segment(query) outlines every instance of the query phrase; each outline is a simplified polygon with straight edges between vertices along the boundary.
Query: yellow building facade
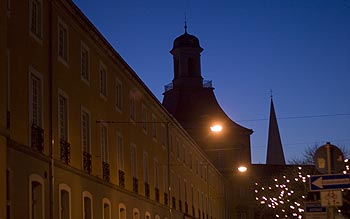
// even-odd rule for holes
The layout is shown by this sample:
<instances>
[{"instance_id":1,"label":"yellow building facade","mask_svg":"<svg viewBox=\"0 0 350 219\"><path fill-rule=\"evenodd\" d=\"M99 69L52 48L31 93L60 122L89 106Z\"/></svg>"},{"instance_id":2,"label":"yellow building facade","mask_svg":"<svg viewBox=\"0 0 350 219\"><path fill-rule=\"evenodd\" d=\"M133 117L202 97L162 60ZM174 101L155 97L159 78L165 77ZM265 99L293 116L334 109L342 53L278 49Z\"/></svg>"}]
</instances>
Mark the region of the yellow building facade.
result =
<instances>
[{"instance_id":1,"label":"yellow building facade","mask_svg":"<svg viewBox=\"0 0 350 219\"><path fill-rule=\"evenodd\" d=\"M137 75L119 55L72 1L66 0L9 0L0 2L0 20L1 24L0 39L0 84L0 218L12 219L23 218L37 219L56 218L62 219L81 218L87 219L100 218L108 219L115 218L126 219L153 218L158 219L169 218L226 218L225 199L225 190L227 182L192 138L166 110Z\"/></svg>"}]
</instances>

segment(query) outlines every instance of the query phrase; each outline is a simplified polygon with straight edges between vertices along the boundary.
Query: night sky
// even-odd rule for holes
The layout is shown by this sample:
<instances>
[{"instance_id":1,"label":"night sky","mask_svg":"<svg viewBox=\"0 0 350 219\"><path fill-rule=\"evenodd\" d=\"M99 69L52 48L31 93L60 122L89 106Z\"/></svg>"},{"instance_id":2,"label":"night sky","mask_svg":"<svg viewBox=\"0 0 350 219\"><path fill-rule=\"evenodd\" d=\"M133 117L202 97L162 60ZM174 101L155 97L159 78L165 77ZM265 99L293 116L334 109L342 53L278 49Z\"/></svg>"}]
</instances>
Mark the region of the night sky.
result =
<instances>
[{"instance_id":1,"label":"night sky","mask_svg":"<svg viewBox=\"0 0 350 219\"><path fill-rule=\"evenodd\" d=\"M340 147L350 148L350 0L171 0L112 0L73 0L77 5L115 49L132 68L161 102L163 97L164 86L173 80L173 69L172 56L169 52L175 38L184 33L184 21L186 16L189 33L198 37L203 50L201 58L202 75L205 80L212 80L216 96L221 106L232 120L254 131L251 137L252 155L253 163L265 163L271 90L272 92L286 160L300 158L306 147L317 145L321 146L328 141Z\"/></svg>"}]
</instances>

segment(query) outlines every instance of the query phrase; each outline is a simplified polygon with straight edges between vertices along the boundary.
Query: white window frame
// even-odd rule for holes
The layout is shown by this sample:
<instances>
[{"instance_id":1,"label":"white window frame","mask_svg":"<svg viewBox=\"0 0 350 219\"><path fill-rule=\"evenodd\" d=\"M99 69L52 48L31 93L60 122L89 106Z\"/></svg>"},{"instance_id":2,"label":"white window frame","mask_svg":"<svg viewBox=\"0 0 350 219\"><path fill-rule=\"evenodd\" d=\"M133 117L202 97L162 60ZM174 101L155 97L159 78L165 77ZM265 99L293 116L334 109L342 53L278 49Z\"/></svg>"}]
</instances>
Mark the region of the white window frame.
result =
<instances>
[{"instance_id":1,"label":"white window frame","mask_svg":"<svg viewBox=\"0 0 350 219\"><path fill-rule=\"evenodd\" d=\"M100 142L101 154L101 158L102 162L104 162L108 163L109 161L109 155L108 138L108 128L107 124L100 123Z\"/></svg>"},{"instance_id":2,"label":"white window frame","mask_svg":"<svg viewBox=\"0 0 350 219\"><path fill-rule=\"evenodd\" d=\"M91 202L91 207L90 205L91 211L91 219L93 219L93 197L91 193L87 191L83 191L82 196L82 204L83 208L82 206L83 214L83 219L85 219L85 205L84 201L85 197L89 198Z\"/></svg>"},{"instance_id":3,"label":"white window frame","mask_svg":"<svg viewBox=\"0 0 350 219\"><path fill-rule=\"evenodd\" d=\"M117 78L115 80L115 105L116 109L118 112L122 112L123 106L123 85L121 81Z\"/></svg>"},{"instance_id":4,"label":"white window frame","mask_svg":"<svg viewBox=\"0 0 350 219\"><path fill-rule=\"evenodd\" d=\"M150 212L146 211L145 214L145 219L151 219L151 215Z\"/></svg>"},{"instance_id":5,"label":"white window frame","mask_svg":"<svg viewBox=\"0 0 350 219\"><path fill-rule=\"evenodd\" d=\"M43 1L41 0L30 0L29 3L29 33L30 33L29 35L35 39L35 40L41 44L42 44L43 32ZM32 29L33 25L33 4L39 4L39 10L40 10L36 16L35 17L36 22L35 25L36 26L35 30Z\"/></svg>"},{"instance_id":6,"label":"white window frame","mask_svg":"<svg viewBox=\"0 0 350 219\"><path fill-rule=\"evenodd\" d=\"M32 213L33 215L32 208L34 207L32 207L34 203L32 202L33 198L32 189L32 184L33 182L37 182L37 183L41 184L41 196L42 204L41 209L42 219L46 218L45 217L45 196L44 191L45 193L45 188L44 179L40 176L37 174L31 174L29 177L29 214L29 219L35 219L37 218L32 218Z\"/></svg>"},{"instance_id":7,"label":"white window frame","mask_svg":"<svg viewBox=\"0 0 350 219\"><path fill-rule=\"evenodd\" d=\"M145 150L143 153L143 177L144 183L149 183L149 161L148 154Z\"/></svg>"},{"instance_id":8,"label":"white window frame","mask_svg":"<svg viewBox=\"0 0 350 219\"><path fill-rule=\"evenodd\" d=\"M102 219L111 219L111 201L107 198L103 198L102 205ZM108 205L109 215L109 217L105 217L107 216L103 213L105 212L104 209L105 205Z\"/></svg>"},{"instance_id":9,"label":"white window frame","mask_svg":"<svg viewBox=\"0 0 350 219\"><path fill-rule=\"evenodd\" d=\"M62 193L60 192L64 191L68 192L69 201L68 206L69 204L69 219L71 219L71 209L72 211L71 204L71 188L66 184L62 184L64 183L60 184L59 185L59 219L62 219L62 214L61 216L62 212L61 214L62 204L61 206L62 202L61 203L62 199Z\"/></svg>"},{"instance_id":10,"label":"white window frame","mask_svg":"<svg viewBox=\"0 0 350 219\"><path fill-rule=\"evenodd\" d=\"M137 177L137 148L135 144L133 143L131 143L130 148L130 153L131 169L131 173L132 177L138 178Z\"/></svg>"},{"instance_id":11,"label":"white window frame","mask_svg":"<svg viewBox=\"0 0 350 219\"><path fill-rule=\"evenodd\" d=\"M127 209L125 205L126 204L120 203L118 207L118 215L119 217L117 218L122 219L126 219L127 218L126 213L127 215ZM121 213L122 209L124 212L125 210L124 217L122 217Z\"/></svg>"},{"instance_id":12,"label":"white window frame","mask_svg":"<svg viewBox=\"0 0 350 219\"><path fill-rule=\"evenodd\" d=\"M82 106L81 109L81 138L82 152L86 152L90 154L91 154L91 118L89 110ZM85 112L88 117L88 126L86 131L87 137L85 140L86 140L87 145L84 145L84 130L83 118ZM88 150L85 150L86 149Z\"/></svg>"},{"instance_id":13,"label":"white window frame","mask_svg":"<svg viewBox=\"0 0 350 219\"><path fill-rule=\"evenodd\" d=\"M154 159L154 175L153 173L154 177L154 188L158 188L159 190L159 163L157 159L155 157Z\"/></svg>"},{"instance_id":14,"label":"white window frame","mask_svg":"<svg viewBox=\"0 0 350 219\"><path fill-rule=\"evenodd\" d=\"M57 31L57 52L58 60L64 64L64 65L68 66L69 58L69 29L67 24L59 17L58 16ZM60 34L61 26L65 31L66 35L67 36L63 37L63 50L63 54L60 54Z\"/></svg>"},{"instance_id":15,"label":"white window frame","mask_svg":"<svg viewBox=\"0 0 350 219\"><path fill-rule=\"evenodd\" d=\"M147 121L148 117L147 119L148 116L147 109L146 105L142 103L141 108L141 123L142 129L144 133L147 133Z\"/></svg>"},{"instance_id":16,"label":"white window frame","mask_svg":"<svg viewBox=\"0 0 350 219\"><path fill-rule=\"evenodd\" d=\"M64 140L67 142L69 142L69 98L67 94L63 91L60 89L58 89L58 134L59 140ZM66 103L65 107L65 111L66 115L63 116L63 118L61 116L61 103L60 99L61 97L65 99ZM62 127L61 120L63 119L66 127L64 127L66 133L63 135L65 135L63 139L62 138Z\"/></svg>"},{"instance_id":17,"label":"white window frame","mask_svg":"<svg viewBox=\"0 0 350 219\"><path fill-rule=\"evenodd\" d=\"M130 121L135 122L136 120L136 99L135 95L131 92L130 91L129 100L129 115Z\"/></svg>"},{"instance_id":18,"label":"white window frame","mask_svg":"<svg viewBox=\"0 0 350 219\"><path fill-rule=\"evenodd\" d=\"M118 166L117 165L118 170L124 171L124 141L123 137L120 132L117 132L116 135L117 154L117 164ZM118 142L120 138L120 145Z\"/></svg>"},{"instance_id":19,"label":"white window frame","mask_svg":"<svg viewBox=\"0 0 350 219\"><path fill-rule=\"evenodd\" d=\"M164 149L166 145L166 128L165 124L162 123L161 126L161 143L163 147Z\"/></svg>"},{"instance_id":20,"label":"white window frame","mask_svg":"<svg viewBox=\"0 0 350 219\"><path fill-rule=\"evenodd\" d=\"M169 187L170 185L168 183L169 176L168 175L168 166L164 165L163 168L163 188L164 192L168 194L168 196L169 196L168 192L169 193L168 189L169 191Z\"/></svg>"},{"instance_id":21,"label":"white window frame","mask_svg":"<svg viewBox=\"0 0 350 219\"><path fill-rule=\"evenodd\" d=\"M106 99L108 95L108 74L106 65L101 61L99 63L99 86L100 96L104 99Z\"/></svg>"},{"instance_id":22,"label":"white window frame","mask_svg":"<svg viewBox=\"0 0 350 219\"><path fill-rule=\"evenodd\" d=\"M81 80L87 84L89 87L90 83L90 50L88 46L82 41L81 42L80 59L80 72ZM86 63L83 62L83 55L85 52L87 56L86 59ZM85 72L84 70L85 68Z\"/></svg>"},{"instance_id":23,"label":"white window frame","mask_svg":"<svg viewBox=\"0 0 350 219\"><path fill-rule=\"evenodd\" d=\"M153 140L155 140L156 142L157 138L157 118L155 114L152 114L152 130L151 128L152 136Z\"/></svg>"},{"instance_id":24,"label":"white window frame","mask_svg":"<svg viewBox=\"0 0 350 219\"><path fill-rule=\"evenodd\" d=\"M38 88L38 92L40 92L38 95L39 100L38 101L38 120L36 125L37 125L42 128L43 126L43 98L44 100L43 93L43 78L42 74L41 74L32 67L30 65L29 70L29 115L29 125L31 126L33 123L33 111L34 113L33 106L33 98L32 87L33 89L32 81L32 77L35 77L38 81L40 87Z\"/></svg>"},{"instance_id":25,"label":"white window frame","mask_svg":"<svg viewBox=\"0 0 350 219\"><path fill-rule=\"evenodd\" d=\"M133 211L133 219L140 219L140 210L138 208L134 208Z\"/></svg>"}]
</instances>

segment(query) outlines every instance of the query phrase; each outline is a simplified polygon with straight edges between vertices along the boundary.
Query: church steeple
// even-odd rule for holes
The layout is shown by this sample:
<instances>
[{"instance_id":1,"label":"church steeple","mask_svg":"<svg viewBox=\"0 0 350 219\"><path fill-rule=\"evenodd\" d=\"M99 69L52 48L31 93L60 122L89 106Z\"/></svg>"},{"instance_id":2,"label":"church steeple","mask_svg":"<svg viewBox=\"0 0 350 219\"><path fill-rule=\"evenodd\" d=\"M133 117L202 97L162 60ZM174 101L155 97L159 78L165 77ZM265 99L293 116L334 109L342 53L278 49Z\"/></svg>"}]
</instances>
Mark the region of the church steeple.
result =
<instances>
[{"instance_id":1,"label":"church steeple","mask_svg":"<svg viewBox=\"0 0 350 219\"><path fill-rule=\"evenodd\" d=\"M271 99L270 114L269 123L268 140L267 151L266 164L272 164L285 165L285 159L281 140L278 125L275 111L272 96L271 94Z\"/></svg>"},{"instance_id":2,"label":"church steeple","mask_svg":"<svg viewBox=\"0 0 350 219\"><path fill-rule=\"evenodd\" d=\"M174 40L173 47L170 53L173 55L174 71L173 87L176 88L180 87L184 88L189 87L201 87L203 84L203 79L201 75L200 53L204 50L200 46L198 38L194 35L188 34L187 29L187 24L185 20L185 32Z\"/></svg>"}]
</instances>

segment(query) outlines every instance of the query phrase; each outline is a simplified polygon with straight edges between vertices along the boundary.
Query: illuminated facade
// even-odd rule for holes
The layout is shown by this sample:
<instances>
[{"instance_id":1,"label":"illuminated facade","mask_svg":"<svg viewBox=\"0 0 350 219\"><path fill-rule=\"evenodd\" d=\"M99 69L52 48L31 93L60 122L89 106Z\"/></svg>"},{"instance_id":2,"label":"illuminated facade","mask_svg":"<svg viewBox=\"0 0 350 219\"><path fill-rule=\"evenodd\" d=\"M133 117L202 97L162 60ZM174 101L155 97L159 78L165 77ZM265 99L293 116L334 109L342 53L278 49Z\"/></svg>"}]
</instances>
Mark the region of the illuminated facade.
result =
<instances>
[{"instance_id":1,"label":"illuminated facade","mask_svg":"<svg viewBox=\"0 0 350 219\"><path fill-rule=\"evenodd\" d=\"M95 218L146 219L183 218L225 218L225 179L193 139L159 102L138 76L119 55L75 5L70 0L25 0L1 1L0 62L0 93L0 218L14 219L19 218L41 219L52 218L66 219L77 218L91 219Z\"/></svg>"}]
</instances>

